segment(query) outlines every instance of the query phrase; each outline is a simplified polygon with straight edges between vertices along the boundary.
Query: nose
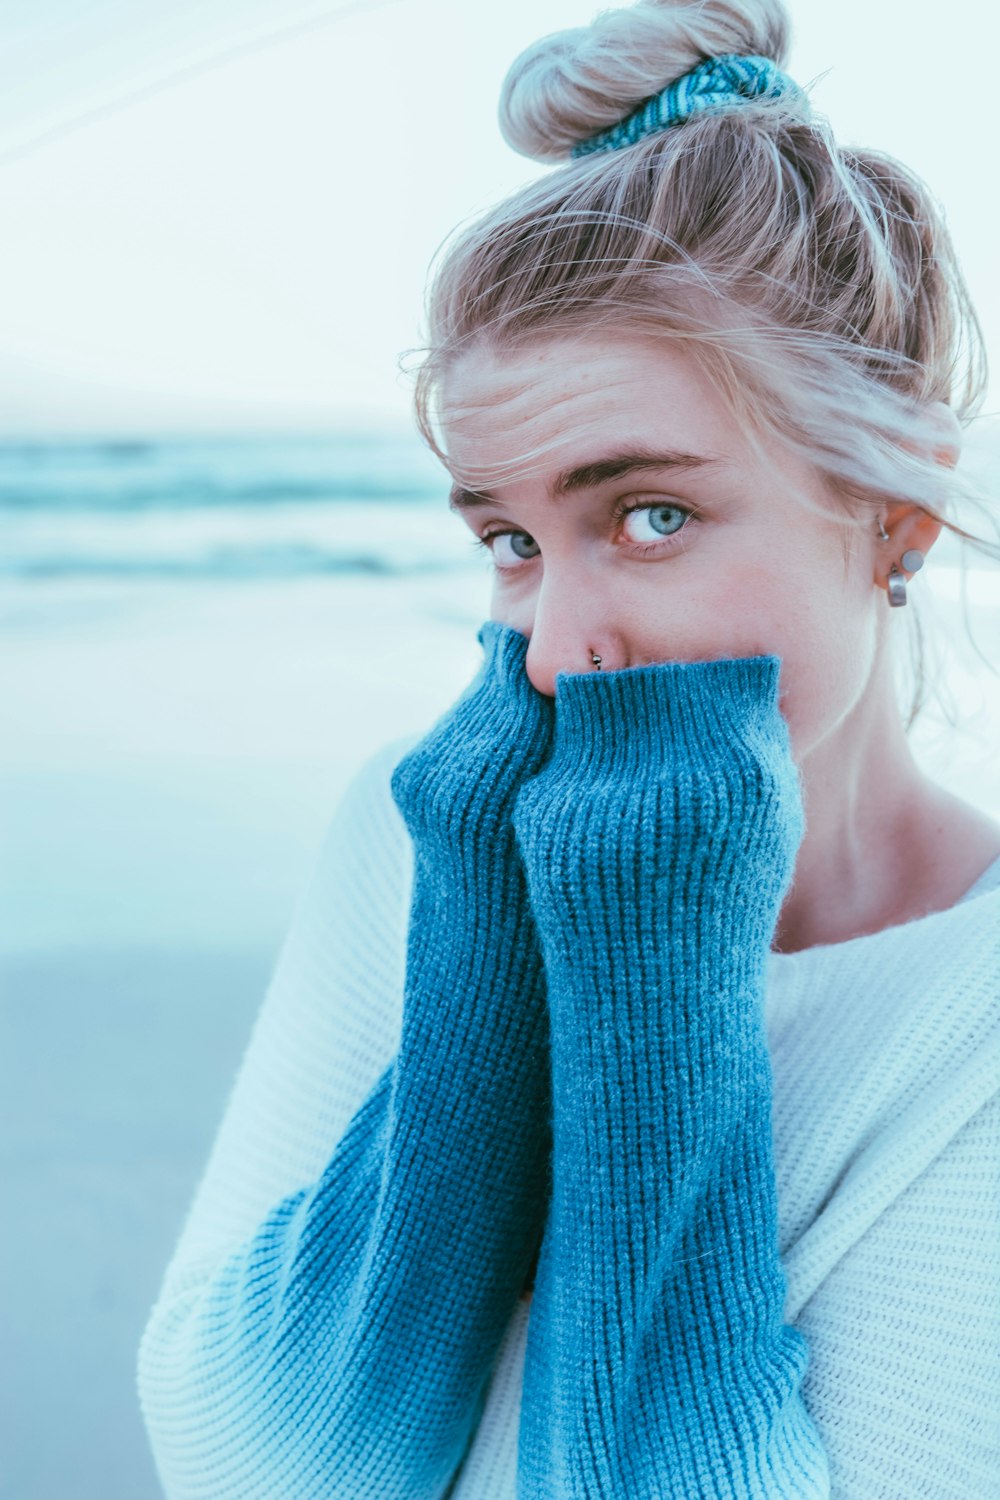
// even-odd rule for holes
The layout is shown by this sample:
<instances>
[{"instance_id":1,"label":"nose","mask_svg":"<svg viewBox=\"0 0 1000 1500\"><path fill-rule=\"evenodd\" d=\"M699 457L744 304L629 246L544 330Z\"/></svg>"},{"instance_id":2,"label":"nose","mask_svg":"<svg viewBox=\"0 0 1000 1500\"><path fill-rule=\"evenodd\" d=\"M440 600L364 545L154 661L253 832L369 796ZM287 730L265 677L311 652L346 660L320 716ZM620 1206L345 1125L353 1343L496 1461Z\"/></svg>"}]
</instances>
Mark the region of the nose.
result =
<instances>
[{"instance_id":1,"label":"nose","mask_svg":"<svg viewBox=\"0 0 1000 1500\"><path fill-rule=\"evenodd\" d=\"M599 669L593 658L595 654L601 658L601 670L607 670L617 663L610 642L607 611L601 608L597 598L578 588L572 598L565 593L560 600L550 591L546 598L544 586L537 599L533 618L524 629L529 641L525 661L525 668L529 679L537 691L554 698L556 690L555 680L558 673L592 673Z\"/></svg>"}]
</instances>

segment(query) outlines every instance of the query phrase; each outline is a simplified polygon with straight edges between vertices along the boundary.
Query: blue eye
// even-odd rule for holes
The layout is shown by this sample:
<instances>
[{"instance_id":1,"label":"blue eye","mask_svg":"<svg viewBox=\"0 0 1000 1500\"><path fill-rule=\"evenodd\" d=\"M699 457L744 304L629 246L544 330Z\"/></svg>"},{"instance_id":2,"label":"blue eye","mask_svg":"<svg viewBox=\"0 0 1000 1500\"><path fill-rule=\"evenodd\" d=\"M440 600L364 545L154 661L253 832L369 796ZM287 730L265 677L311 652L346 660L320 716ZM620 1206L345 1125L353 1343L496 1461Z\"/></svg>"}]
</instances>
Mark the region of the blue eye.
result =
<instances>
[{"instance_id":1,"label":"blue eye","mask_svg":"<svg viewBox=\"0 0 1000 1500\"><path fill-rule=\"evenodd\" d=\"M527 533L510 530L488 532L481 538L475 538L472 544L477 548L484 548L490 551L494 556L495 565L499 572L514 571L516 566L506 565L495 560L494 544L501 538L509 538L511 547L515 557L522 562L532 561L538 555L537 544ZM525 556L515 549L518 542L526 543L531 547L536 548L535 552Z\"/></svg>"},{"instance_id":2,"label":"blue eye","mask_svg":"<svg viewBox=\"0 0 1000 1500\"><path fill-rule=\"evenodd\" d=\"M641 512L648 516L650 523L654 529L664 536L674 535L683 528L692 513L684 507L672 503L661 502L652 504L638 504L620 507L617 518L622 519L627 515ZM667 514L667 520L661 519Z\"/></svg>"},{"instance_id":3,"label":"blue eye","mask_svg":"<svg viewBox=\"0 0 1000 1500\"><path fill-rule=\"evenodd\" d=\"M650 524L658 535L658 540L643 542L626 539L626 549L633 557L659 553L663 557L671 548L673 541L697 514L692 508L672 502L657 501L641 503L618 502L612 509L612 519L619 523L634 512L649 512ZM493 556L495 569L501 573L513 573L519 570L519 566L535 560L539 556L538 545L528 533L511 529L496 529L473 540L473 547L488 549ZM509 538L511 551L516 561L505 563L496 559L495 546L499 538ZM535 550L522 551L524 547Z\"/></svg>"}]
</instances>

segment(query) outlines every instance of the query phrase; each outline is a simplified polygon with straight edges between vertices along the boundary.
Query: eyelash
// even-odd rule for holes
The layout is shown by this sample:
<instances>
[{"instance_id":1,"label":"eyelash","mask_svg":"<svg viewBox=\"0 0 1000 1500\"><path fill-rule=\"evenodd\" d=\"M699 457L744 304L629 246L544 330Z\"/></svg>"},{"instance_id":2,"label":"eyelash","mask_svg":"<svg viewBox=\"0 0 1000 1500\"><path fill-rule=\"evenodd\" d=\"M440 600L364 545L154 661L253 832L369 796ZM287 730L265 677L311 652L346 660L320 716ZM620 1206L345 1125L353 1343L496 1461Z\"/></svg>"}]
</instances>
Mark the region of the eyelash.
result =
<instances>
[{"instance_id":1,"label":"eyelash","mask_svg":"<svg viewBox=\"0 0 1000 1500\"><path fill-rule=\"evenodd\" d=\"M677 531L657 542L631 544L633 555L640 557L670 549L673 542L687 530L689 521L697 518L698 513L691 507L669 502L650 502L629 504L619 500L612 509L612 519L619 523L629 514L642 510L668 508L684 513L688 519ZM486 549L492 553L492 544L497 537L505 535L529 536L530 534L511 528L499 528L486 533L482 537L473 539L472 546L478 549ZM504 565L494 562L494 566L499 573L514 573L534 559L523 559L519 565Z\"/></svg>"}]
</instances>

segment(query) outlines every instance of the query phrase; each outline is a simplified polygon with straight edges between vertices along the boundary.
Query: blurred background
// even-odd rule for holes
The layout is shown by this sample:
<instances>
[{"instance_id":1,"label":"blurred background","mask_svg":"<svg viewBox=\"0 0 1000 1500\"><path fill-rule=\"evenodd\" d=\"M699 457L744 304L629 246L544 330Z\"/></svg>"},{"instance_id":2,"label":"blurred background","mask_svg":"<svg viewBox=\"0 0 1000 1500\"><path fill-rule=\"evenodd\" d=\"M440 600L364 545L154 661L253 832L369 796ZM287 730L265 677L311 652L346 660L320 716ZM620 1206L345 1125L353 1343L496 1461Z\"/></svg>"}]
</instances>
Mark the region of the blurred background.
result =
<instances>
[{"instance_id":1,"label":"blurred background","mask_svg":"<svg viewBox=\"0 0 1000 1500\"><path fill-rule=\"evenodd\" d=\"M494 117L506 66L537 35L591 19L586 0L514 0L482 9L462 0L280 0L13 0L0 17L0 778L0 950L3 1190L1 1494L14 1500L151 1500L159 1493L134 1397L135 1351L295 903L346 781L379 744L432 723L465 685L480 658L474 631L489 612L488 564L446 507L444 473L416 438L401 355L419 345L426 266L453 227L543 170L503 146ZM999 25L984 3L922 4L808 6L801 0L791 67L846 141L882 146L920 170L943 201L994 358L1000 348L994 112L989 91L936 86L967 75L970 51L988 50ZM932 707L913 733L921 758L945 784L1000 817L999 686L967 638L1000 662L1000 572L973 553L963 583L959 552L945 539L917 583L954 721ZM1000 483L1000 439L989 417L971 441L969 461Z\"/></svg>"}]
</instances>

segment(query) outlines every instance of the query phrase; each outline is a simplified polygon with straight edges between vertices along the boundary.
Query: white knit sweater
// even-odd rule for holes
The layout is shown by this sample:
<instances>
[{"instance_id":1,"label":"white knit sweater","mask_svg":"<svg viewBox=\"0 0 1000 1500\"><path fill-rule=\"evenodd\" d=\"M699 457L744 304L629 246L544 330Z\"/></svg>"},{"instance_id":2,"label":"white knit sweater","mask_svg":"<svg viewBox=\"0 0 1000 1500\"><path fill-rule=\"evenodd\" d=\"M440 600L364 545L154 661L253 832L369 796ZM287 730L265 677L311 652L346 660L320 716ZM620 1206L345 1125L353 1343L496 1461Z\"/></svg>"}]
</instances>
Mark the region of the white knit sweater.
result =
<instances>
[{"instance_id":1,"label":"white knit sweater","mask_svg":"<svg viewBox=\"0 0 1000 1500\"><path fill-rule=\"evenodd\" d=\"M952 909L847 942L770 955L766 1023L773 1070L773 1123L781 1254L787 1280L785 1319L805 1334L811 1355L802 1392L830 1462L833 1500L991 1500L1000 1495L1000 859ZM399 1044L413 847L389 789L390 771L419 735L388 743L360 769L341 801L281 951L209 1160L139 1349L139 1394L148 1419L169 1420L169 1413L150 1411L148 1372L170 1361L171 1312L286 1196L312 1182ZM449 1495L454 1500L514 1500L521 1375L530 1303L520 1302L498 1354L480 1425Z\"/></svg>"}]
</instances>

